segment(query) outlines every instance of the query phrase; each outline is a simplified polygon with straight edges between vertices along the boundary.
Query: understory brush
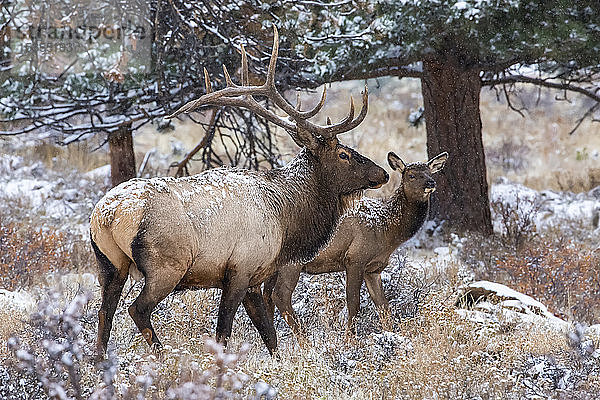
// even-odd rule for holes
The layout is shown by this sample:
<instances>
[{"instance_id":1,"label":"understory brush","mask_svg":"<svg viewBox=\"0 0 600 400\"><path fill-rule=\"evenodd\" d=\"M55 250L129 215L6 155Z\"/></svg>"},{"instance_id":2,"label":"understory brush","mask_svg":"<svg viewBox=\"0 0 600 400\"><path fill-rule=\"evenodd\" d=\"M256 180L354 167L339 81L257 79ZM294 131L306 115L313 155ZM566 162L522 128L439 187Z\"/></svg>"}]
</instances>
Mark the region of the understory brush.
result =
<instances>
[{"instance_id":1,"label":"understory brush","mask_svg":"<svg viewBox=\"0 0 600 400\"><path fill-rule=\"evenodd\" d=\"M23 227L19 228L14 224L4 225L0 218L0 287L10 290L22 287L28 287L48 273L67 270L71 268L71 254L66 237L63 233L51 231L46 233L41 229Z\"/></svg>"},{"instance_id":2,"label":"understory brush","mask_svg":"<svg viewBox=\"0 0 600 400\"><path fill-rule=\"evenodd\" d=\"M165 345L160 353L152 353L131 322L123 323L125 316L119 316L113 328L113 338L106 360L98 364L94 361L95 333L97 301L85 291L66 296L64 291L49 291L22 329L8 340L10 351L0 367L0 397L8 399L26 398L99 399L192 399L229 398L286 399L339 398L358 399L381 398L408 399L438 398L443 399L517 399L533 397L585 399L600 390L600 353L596 348L600 337L589 337L581 326L574 326L568 334L534 325L483 324L466 319L456 312L452 300L453 289L442 284L423 299L418 314L399 320L391 331L376 330L350 337L341 323L311 327L306 341L298 343L293 336L280 333L279 355L272 359L268 354L244 312L237 315L229 352L202 333L217 307L217 299L205 294L179 296L157 311L155 326ZM182 334L179 327L187 325L189 330Z\"/></svg>"},{"instance_id":3,"label":"understory brush","mask_svg":"<svg viewBox=\"0 0 600 400\"><path fill-rule=\"evenodd\" d=\"M600 323L600 251L586 248L567 240L556 242L541 240L529 244L516 254L504 256L496 261L496 268L491 278L497 280L501 277L510 286L516 290L529 295L547 305L551 311L561 318L583 322L590 324Z\"/></svg>"},{"instance_id":4,"label":"understory brush","mask_svg":"<svg viewBox=\"0 0 600 400\"><path fill-rule=\"evenodd\" d=\"M238 369L249 351L249 345L244 345L236 352L225 351L222 345L209 338L204 339L203 351L192 354L181 353L168 347L158 355L148 353L142 358L134 358L133 368L123 369L120 361L115 352L110 351L104 361L97 363L95 357L93 314L89 306L90 294L80 292L70 299L65 299L59 291L50 291L45 299L40 302L37 311L32 314L20 334L8 338L8 346L12 355L6 364L0 366L0 397L4 399L19 399L25 397L29 399L139 399L226 399L247 398L249 376ZM272 398L275 393L270 386L259 381L253 391L257 398Z\"/></svg>"}]
</instances>

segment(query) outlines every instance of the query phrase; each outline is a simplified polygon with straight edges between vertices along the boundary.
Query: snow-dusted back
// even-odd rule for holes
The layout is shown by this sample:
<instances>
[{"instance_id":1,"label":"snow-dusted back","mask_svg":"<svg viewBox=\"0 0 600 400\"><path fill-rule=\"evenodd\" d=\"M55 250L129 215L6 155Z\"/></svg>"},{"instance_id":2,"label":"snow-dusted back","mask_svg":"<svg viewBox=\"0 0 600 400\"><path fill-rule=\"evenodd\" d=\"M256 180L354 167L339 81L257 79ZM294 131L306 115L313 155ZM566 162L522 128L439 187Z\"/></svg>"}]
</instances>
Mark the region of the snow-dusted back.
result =
<instances>
[{"instance_id":1,"label":"snow-dusted back","mask_svg":"<svg viewBox=\"0 0 600 400\"><path fill-rule=\"evenodd\" d=\"M377 198L363 197L359 202L357 207L350 210L345 217L353 217L357 218L359 222L373 229L384 229L391 224L398 221L398 217L401 211L398 207L394 208L394 205L391 204L390 200L386 200Z\"/></svg>"}]
</instances>

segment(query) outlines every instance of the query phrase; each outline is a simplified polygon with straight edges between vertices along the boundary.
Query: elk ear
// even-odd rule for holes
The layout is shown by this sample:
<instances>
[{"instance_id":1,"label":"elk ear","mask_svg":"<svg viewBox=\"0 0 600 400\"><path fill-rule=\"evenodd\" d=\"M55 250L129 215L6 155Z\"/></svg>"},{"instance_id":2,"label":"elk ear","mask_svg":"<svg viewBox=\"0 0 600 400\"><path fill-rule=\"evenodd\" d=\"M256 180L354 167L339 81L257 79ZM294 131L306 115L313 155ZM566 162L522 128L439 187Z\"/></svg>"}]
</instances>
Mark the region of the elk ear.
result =
<instances>
[{"instance_id":1,"label":"elk ear","mask_svg":"<svg viewBox=\"0 0 600 400\"><path fill-rule=\"evenodd\" d=\"M427 164L431 172L434 173L439 172L444 166L446 162L448 157L448 153L447 152L443 152L433 158L427 162Z\"/></svg>"},{"instance_id":2,"label":"elk ear","mask_svg":"<svg viewBox=\"0 0 600 400\"><path fill-rule=\"evenodd\" d=\"M406 167L406 164L393 152L389 152L387 157L389 165L393 170L397 170L402 173Z\"/></svg>"},{"instance_id":3,"label":"elk ear","mask_svg":"<svg viewBox=\"0 0 600 400\"><path fill-rule=\"evenodd\" d=\"M339 141L337 138L337 136L334 136L334 137L330 139L326 139L326 142L330 149L336 149L339 143Z\"/></svg>"},{"instance_id":4,"label":"elk ear","mask_svg":"<svg viewBox=\"0 0 600 400\"><path fill-rule=\"evenodd\" d=\"M306 147L309 151L313 153L319 149L322 145L316 137L310 133L299 129L297 132L287 131L294 141L299 147Z\"/></svg>"}]
</instances>

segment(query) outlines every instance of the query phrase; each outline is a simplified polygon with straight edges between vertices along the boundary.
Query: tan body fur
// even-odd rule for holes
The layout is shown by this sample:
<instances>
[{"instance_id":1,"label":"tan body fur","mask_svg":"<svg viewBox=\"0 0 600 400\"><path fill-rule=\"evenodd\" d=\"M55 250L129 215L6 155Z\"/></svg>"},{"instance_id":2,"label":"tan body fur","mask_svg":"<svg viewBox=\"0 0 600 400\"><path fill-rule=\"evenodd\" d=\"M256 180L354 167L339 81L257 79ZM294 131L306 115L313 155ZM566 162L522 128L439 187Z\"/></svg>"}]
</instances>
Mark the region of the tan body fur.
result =
<instances>
[{"instance_id":1,"label":"tan body fur","mask_svg":"<svg viewBox=\"0 0 600 400\"><path fill-rule=\"evenodd\" d=\"M388 302L385 298L380 274L387 265L390 256L397 247L415 234L425 221L428 210L430 193L436 189L432 174L440 170L446 161L447 154L443 153L426 163L414 163L407 166L394 154L390 153L387 158L391 166L402 173L402 183L391 198L385 199L362 198L357 209L349 211L342 219L332 241L318 255L315 259L307 263L287 266L282 269L265 283L264 295L271 317L275 304L295 333L302 334L301 329L291 304L292 293L297 284L301 272L316 274L346 271L346 295L350 326L359 310L360 288L364 279L371 298L380 312L387 312Z\"/></svg>"},{"instance_id":2,"label":"tan body fur","mask_svg":"<svg viewBox=\"0 0 600 400\"><path fill-rule=\"evenodd\" d=\"M155 238L150 244L148 251L160 255L163 259L178 260L168 267L169 274L177 275L178 289L220 287L228 264L238 265L259 264L259 268L247 277L251 287L262 282L270 273L282 241L282 229L272 208L264 207L269 200L255 187L262 183L252 172L218 169L205 174L181 179L169 178L135 179L122 184L108 193L104 199L95 208L91 218L92 228L92 238L100 249L120 271L128 270L133 259L131 246L138 232L139 226L143 225L147 237Z\"/></svg>"}]
</instances>

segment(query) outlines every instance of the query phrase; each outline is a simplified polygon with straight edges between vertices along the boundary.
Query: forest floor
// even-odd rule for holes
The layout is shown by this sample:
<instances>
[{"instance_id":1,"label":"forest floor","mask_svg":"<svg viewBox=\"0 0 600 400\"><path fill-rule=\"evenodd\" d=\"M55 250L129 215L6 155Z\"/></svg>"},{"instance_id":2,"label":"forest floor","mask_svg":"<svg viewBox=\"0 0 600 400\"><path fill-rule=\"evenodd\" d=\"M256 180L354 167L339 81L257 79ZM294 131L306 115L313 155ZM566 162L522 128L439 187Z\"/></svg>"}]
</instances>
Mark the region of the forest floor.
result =
<instances>
[{"instance_id":1,"label":"forest floor","mask_svg":"<svg viewBox=\"0 0 600 400\"><path fill-rule=\"evenodd\" d=\"M393 312L384 329L364 286L361 293L361 305L356 336L347 335L343 274L303 275L293 297L294 307L309 335L300 344L277 313L279 356L271 358L242 308L237 314L228 356L213 342L219 290L190 291L169 296L156 309L152 321L166 348L157 356L151 352L126 311L141 289L141 283L128 282L117 310L107 361L96 366L94 354L99 294L95 263L88 241L88 219L94 205L110 187L106 149L91 152L94 141L60 148L49 140L0 139L0 360L0 399L79 398L209 398L217 391L217 398L347 399L600 399L600 125L584 122L574 134L569 133L586 107L581 99L556 103L553 92L522 92L522 102L529 108L524 118L510 109L491 92L482 92L482 120L495 234L487 238L450 232L442 224L427 222L415 237L396 250L381 278ZM360 128L340 139L387 168L386 153L393 150L407 162L426 160L424 127L410 127L408 117L421 104L419 85L412 81L383 80L370 86L370 113ZM183 122L173 132L157 133L149 127L135 137L139 161L154 148L144 175L167 175L169 162L180 159L202 135L201 127ZM357 97L361 84L342 84L331 88L325 113L334 118L344 115L348 91ZM283 133L278 133L278 142L288 159L296 151ZM369 196L388 196L399 183L394 173L389 184ZM303 94L306 106L319 94Z\"/></svg>"}]
</instances>

